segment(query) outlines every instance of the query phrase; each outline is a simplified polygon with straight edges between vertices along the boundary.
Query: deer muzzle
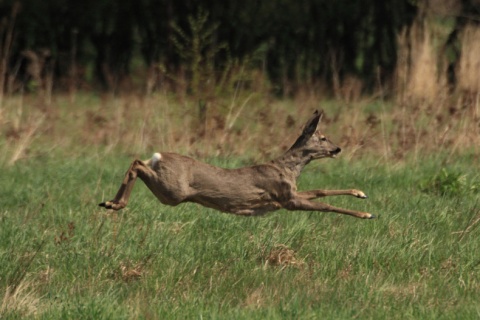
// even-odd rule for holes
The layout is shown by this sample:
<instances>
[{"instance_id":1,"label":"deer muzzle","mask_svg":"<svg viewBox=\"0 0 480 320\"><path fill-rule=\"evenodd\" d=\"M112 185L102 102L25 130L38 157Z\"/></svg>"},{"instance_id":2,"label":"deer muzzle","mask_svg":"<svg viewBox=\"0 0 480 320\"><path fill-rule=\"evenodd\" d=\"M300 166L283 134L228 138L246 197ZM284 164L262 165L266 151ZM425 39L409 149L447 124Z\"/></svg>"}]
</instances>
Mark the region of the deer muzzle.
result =
<instances>
[{"instance_id":1,"label":"deer muzzle","mask_svg":"<svg viewBox=\"0 0 480 320\"><path fill-rule=\"evenodd\" d=\"M341 152L341 148L338 147L332 151L330 151L330 156L333 158L335 158L337 155L338 154Z\"/></svg>"}]
</instances>

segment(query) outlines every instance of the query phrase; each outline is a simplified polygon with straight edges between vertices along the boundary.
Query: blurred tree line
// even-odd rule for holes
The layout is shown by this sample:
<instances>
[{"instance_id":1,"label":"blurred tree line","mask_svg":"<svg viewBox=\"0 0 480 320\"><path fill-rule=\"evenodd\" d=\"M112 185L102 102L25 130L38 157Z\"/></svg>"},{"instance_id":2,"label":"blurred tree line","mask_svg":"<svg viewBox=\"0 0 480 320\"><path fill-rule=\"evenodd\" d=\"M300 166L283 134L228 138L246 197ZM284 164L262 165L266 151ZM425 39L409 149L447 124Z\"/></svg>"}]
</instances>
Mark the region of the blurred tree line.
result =
<instances>
[{"instance_id":1,"label":"blurred tree line","mask_svg":"<svg viewBox=\"0 0 480 320\"><path fill-rule=\"evenodd\" d=\"M272 82L281 86L287 82L309 82L320 81L332 86L335 76L354 75L371 87L376 81L390 77L394 71L397 55L396 42L399 31L413 22L419 9L416 0L375 0L341 1L319 0L224 1L126 0L121 1L107 0L3 0L0 4L0 23L2 74L27 75L33 78L38 70L24 70L33 61L40 63L39 70L52 61L50 66L54 79L81 79L93 86L111 89L119 79L131 77L135 69L161 66L173 73L184 68L187 51L191 49L190 63L202 63L194 54L210 56L213 70L218 69L230 61L247 59L257 68L261 68Z\"/></svg>"}]
</instances>

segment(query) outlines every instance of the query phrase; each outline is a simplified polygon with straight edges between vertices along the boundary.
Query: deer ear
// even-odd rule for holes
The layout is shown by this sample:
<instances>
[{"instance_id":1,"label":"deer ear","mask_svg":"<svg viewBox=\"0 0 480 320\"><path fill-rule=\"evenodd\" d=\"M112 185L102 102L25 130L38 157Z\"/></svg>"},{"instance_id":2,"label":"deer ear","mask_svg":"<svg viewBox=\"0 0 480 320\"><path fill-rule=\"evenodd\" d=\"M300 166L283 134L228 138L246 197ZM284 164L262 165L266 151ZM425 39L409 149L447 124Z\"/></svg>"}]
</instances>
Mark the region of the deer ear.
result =
<instances>
[{"instance_id":1,"label":"deer ear","mask_svg":"<svg viewBox=\"0 0 480 320\"><path fill-rule=\"evenodd\" d=\"M323 112L324 111L320 112L316 110L313 115L307 122L305 125L302 135L309 138L314 134L320 121L323 116Z\"/></svg>"},{"instance_id":2,"label":"deer ear","mask_svg":"<svg viewBox=\"0 0 480 320\"><path fill-rule=\"evenodd\" d=\"M316 131L318 124L321 119L323 115L323 112L318 112L320 111L316 110L313 115L307 122L304 127L302 134L300 136L292 146L289 150L295 149L305 145Z\"/></svg>"}]
</instances>

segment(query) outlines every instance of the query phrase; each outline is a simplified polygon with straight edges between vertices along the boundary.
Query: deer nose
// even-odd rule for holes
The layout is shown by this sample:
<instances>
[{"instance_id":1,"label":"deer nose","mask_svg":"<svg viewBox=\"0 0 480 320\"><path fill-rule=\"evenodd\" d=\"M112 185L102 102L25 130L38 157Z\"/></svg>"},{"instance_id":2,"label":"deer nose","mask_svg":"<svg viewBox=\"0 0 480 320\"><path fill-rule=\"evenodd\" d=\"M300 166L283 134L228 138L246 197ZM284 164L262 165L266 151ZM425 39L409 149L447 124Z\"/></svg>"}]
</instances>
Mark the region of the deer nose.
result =
<instances>
[{"instance_id":1,"label":"deer nose","mask_svg":"<svg viewBox=\"0 0 480 320\"><path fill-rule=\"evenodd\" d=\"M341 148L337 147L336 149L332 151L333 154L337 154L341 152Z\"/></svg>"}]
</instances>

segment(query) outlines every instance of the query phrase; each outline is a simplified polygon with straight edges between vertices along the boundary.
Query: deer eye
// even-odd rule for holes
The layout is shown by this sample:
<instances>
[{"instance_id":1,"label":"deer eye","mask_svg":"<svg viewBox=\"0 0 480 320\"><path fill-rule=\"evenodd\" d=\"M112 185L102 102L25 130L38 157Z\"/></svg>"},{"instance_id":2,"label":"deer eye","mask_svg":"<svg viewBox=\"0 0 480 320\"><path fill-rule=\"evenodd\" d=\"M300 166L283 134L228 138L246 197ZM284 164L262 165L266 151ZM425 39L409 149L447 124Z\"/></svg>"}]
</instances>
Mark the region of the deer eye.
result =
<instances>
[{"instance_id":1,"label":"deer eye","mask_svg":"<svg viewBox=\"0 0 480 320\"><path fill-rule=\"evenodd\" d=\"M321 136L320 139L322 141L327 141L327 138L325 136Z\"/></svg>"}]
</instances>

